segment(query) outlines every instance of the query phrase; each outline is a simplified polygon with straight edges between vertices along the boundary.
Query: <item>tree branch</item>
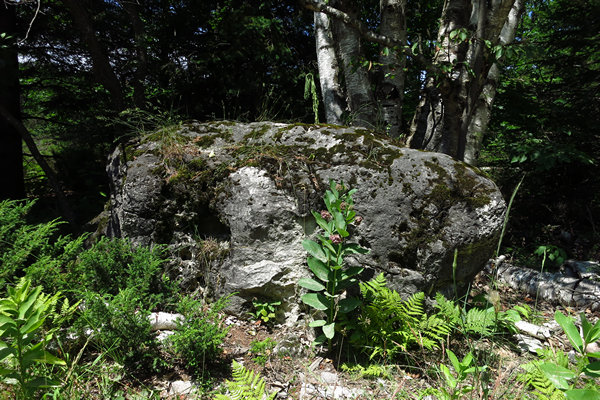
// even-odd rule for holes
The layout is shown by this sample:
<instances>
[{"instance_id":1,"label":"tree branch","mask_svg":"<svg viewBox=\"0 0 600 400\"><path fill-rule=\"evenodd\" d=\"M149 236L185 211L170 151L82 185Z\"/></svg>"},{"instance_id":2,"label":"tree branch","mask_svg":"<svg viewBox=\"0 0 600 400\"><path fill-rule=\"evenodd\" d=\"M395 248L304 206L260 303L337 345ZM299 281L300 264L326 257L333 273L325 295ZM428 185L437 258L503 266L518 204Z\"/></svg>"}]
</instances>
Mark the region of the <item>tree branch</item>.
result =
<instances>
[{"instance_id":1,"label":"tree branch","mask_svg":"<svg viewBox=\"0 0 600 400\"><path fill-rule=\"evenodd\" d=\"M47 178L55 193L58 201L59 206L66 220L70 223L72 227L75 227L75 218L73 213L61 188L58 178L55 173L46 161L43 156L39 151L35 142L26 127L3 106L0 103L0 116L4 118L20 135L25 142L37 163L39 164Z\"/></svg>"},{"instance_id":2,"label":"tree branch","mask_svg":"<svg viewBox=\"0 0 600 400\"><path fill-rule=\"evenodd\" d=\"M421 54L415 53L409 46L405 46L400 40L395 40L391 38L374 32L370 30L359 20L354 18L342 11L318 0L301 0L301 2L306 9L316 12L321 12L341 21L345 24L357 30L362 37L371 42L380 44L387 47L396 47L406 55L412 58L421 64L427 72L432 72L436 73L440 71L433 63Z\"/></svg>"}]
</instances>

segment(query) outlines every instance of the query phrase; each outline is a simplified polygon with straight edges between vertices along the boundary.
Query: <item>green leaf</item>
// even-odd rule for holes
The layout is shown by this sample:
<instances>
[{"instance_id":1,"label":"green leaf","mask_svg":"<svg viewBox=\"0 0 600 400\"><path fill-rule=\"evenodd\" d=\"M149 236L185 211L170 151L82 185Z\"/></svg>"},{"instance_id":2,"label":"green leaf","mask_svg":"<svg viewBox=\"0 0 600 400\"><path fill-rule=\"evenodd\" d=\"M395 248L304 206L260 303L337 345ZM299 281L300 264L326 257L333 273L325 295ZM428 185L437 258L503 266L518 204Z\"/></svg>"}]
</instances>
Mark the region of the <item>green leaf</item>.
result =
<instances>
[{"instance_id":1,"label":"green leaf","mask_svg":"<svg viewBox=\"0 0 600 400\"><path fill-rule=\"evenodd\" d=\"M325 263L327 262L327 257L319 244L311 240L306 239L302 243L303 246L306 251L314 257L321 261Z\"/></svg>"},{"instance_id":2,"label":"green leaf","mask_svg":"<svg viewBox=\"0 0 600 400\"><path fill-rule=\"evenodd\" d=\"M600 400L600 392L590 389L573 389L565 391L565 395L567 399L572 400Z\"/></svg>"},{"instance_id":3,"label":"green leaf","mask_svg":"<svg viewBox=\"0 0 600 400\"><path fill-rule=\"evenodd\" d=\"M551 363L543 363L538 366L543 373L554 385L554 386L563 391L569 389L568 379L572 379L576 376L574 372L568 369L558 365Z\"/></svg>"},{"instance_id":4,"label":"green leaf","mask_svg":"<svg viewBox=\"0 0 600 400\"><path fill-rule=\"evenodd\" d=\"M349 236L349 234L346 230L346 221L344 216L341 212L337 211L336 210L333 214L334 221L336 229L341 236L345 237Z\"/></svg>"},{"instance_id":5,"label":"green leaf","mask_svg":"<svg viewBox=\"0 0 600 400\"><path fill-rule=\"evenodd\" d=\"M329 273L330 271L324 263L316 258L310 256L307 261L310 270L314 273L316 277L322 281L327 282L329 281Z\"/></svg>"},{"instance_id":6,"label":"green leaf","mask_svg":"<svg viewBox=\"0 0 600 400\"><path fill-rule=\"evenodd\" d=\"M312 213L318 225L324 230L325 230L328 236L332 234L332 228L331 224L321 217L320 213L318 213L314 211L312 211Z\"/></svg>"},{"instance_id":7,"label":"green leaf","mask_svg":"<svg viewBox=\"0 0 600 400\"><path fill-rule=\"evenodd\" d=\"M593 326L587 319L584 313L580 313L580 318L582 325L583 335L585 343L592 343L600 339L600 320L596 322Z\"/></svg>"},{"instance_id":8,"label":"green leaf","mask_svg":"<svg viewBox=\"0 0 600 400\"><path fill-rule=\"evenodd\" d=\"M326 310L329 308L329 304L328 300L325 296L320 293L308 293L303 295L301 299L304 303L318 310Z\"/></svg>"},{"instance_id":9,"label":"green leaf","mask_svg":"<svg viewBox=\"0 0 600 400\"><path fill-rule=\"evenodd\" d=\"M345 314L357 308L362 302L358 298L352 297L347 297L347 298L340 300L338 304L340 312Z\"/></svg>"},{"instance_id":10,"label":"green leaf","mask_svg":"<svg viewBox=\"0 0 600 400\"><path fill-rule=\"evenodd\" d=\"M343 245L343 249L342 251L345 255L346 253L350 254L365 254L369 253L369 250L360 246L359 244L353 243L348 243Z\"/></svg>"},{"instance_id":11,"label":"green leaf","mask_svg":"<svg viewBox=\"0 0 600 400\"><path fill-rule=\"evenodd\" d=\"M600 361L596 361L587 365L583 368L583 372L589 376L594 377L600 377Z\"/></svg>"},{"instance_id":12,"label":"green leaf","mask_svg":"<svg viewBox=\"0 0 600 400\"><path fill-rule=\"evenodd\" d=\"M326 323L326 321L324 320L316 320L309 323L309 327L320 327L325 325Z\"/></svg>"},{"instance_id":13,"label":"green leaf","mask_svg":"<svg viewBox=\"0 0 600 400\"><path fill-rule=\"evenodd\" d=\"M28 296L26 300L19 306L19 319L24 319L26 314L27 314L30 309L34 304L38 298L39 295L41 291L41 287L36 287Z\"/></svg>"},{"instance_id":14,"label":"green leaf","mask_svg":"<svg viewBox=\"0 0 600 400\"><path fill-rule=\"evenodd\" d=\"M36 361L54 365L66 365L65 361L57 357L46 351L44 351L43 356L42 358L36 359Z\"/></svg>"},{"instance_id":15,"label":"green leaf","mask_svg":"<svg viewBox=\"0 0 600 400\"><path fill-rule=\"evenodd\" d=\"M349 267L349 268L343 271L341 279L343 280L359 274L365 269L361 267Z\"/></svg>"},{"instance_id":16,"label":"green leaf","mask_svg":"<svg viewBox=\"0 0 600 400\"><path fill-rule=\"evenodd\" d=\"M334 337L335 333L335 322L330 322L332 323L327 324L322 327L324 334L325 335L327 339L331 339Z\"/></svg>"},{"instance_id":17,"label":"green leaf","mask_svg":"<svg viewBox=\"0 0 600 400\"><path fill-rule=\"evenodd\" d=\"M459 362L457 357L456 357L455 353L448 349L446 350L448 357L452 364L456 372L461 370L461 366Z\"/></svg>"},{"instance_id":18,"label":"green leaf","mask_svg":"<svg viewBox=\"0 0 600 400\"><path fill-rule=\"evenodd\" d=\"M583 341L572 319L566 316L557 310L555 313L555 319L559 325L560 325L574 347L582 355L584 351L583 346Z\"/></svg>"},{"instance_id":19,"label":"green leaf","mask_svg":"<svg viewBox=\"0 0 600 400\"><path fill-rule=\"evenodd\" d=\"M298 285L304 288L315 291L321 291L325 289L326 289L326 287L313 279L309 278L302 278L298 280Z\"/></svg>"}]
</instances>

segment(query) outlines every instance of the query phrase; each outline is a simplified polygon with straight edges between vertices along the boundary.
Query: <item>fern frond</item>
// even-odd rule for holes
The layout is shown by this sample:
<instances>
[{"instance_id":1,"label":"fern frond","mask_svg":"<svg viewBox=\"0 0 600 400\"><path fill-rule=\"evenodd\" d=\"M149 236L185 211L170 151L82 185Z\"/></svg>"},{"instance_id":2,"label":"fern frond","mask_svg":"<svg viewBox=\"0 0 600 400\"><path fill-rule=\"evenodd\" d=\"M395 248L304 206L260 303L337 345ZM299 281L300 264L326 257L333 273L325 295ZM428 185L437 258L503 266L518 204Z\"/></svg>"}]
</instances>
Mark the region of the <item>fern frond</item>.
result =
<instances>
[{"instance_id":1,"label":"fern frond","mask_svg":"<svg viewBox=\"0 0 600 400\"><path fill-rule=\"evenodd\" d=\"M453 300L449 300L445 298L442 294L438 292L435 297L436 303L435 307L439 310L438 314L444 318L450 323L454 326L458 325L461 321L461 311L459 306Z\"/></svg>"},{"instance_id":2,"label":"fern frond","mask_svg":"<svg viewBox=\"0 0 600 400\"><path fill-rule=\"evenodd\" d=\"M540 400L561 400L565 398L565 394L554 386L554 385L539 368L540 363L538 361L522 365L523 369L525 369L527 373L519 375L519 379L525 382L532 390L532 394L536 396Z\"/></svg>"},{"instance_id":3,"label":"fern frond","mask_svg":"<svg viewBox=\"0 0 600 400\"><path fill-rule=\"evenodd\" d=\"M387 282L385 277L383 273L381 273L367 282L360 282L359 285L362 296L368 301L372 300L379 293L386 288Z\"/></svg>"},{"instance_id":4,"label":"fern frond","mask_svg":"<svg viewBox=\"0 0 600 400\"><path fill-rule=\"evenodd\" d=\"M277 393L278 392L267 393L265 389L266 385L264 380L259 374L245 368L245 367L234 360L232 373L233 381L226 381L228 392L226 395L220 394L215 395L215 400L273 400Z\"/></svg>"},{"instance_id":5,"label":"fern frond","mask_svg":"<svg viewBox=\"0 0 600 400\"><path fill-rule=\"evenodd\" d=\"M486 336L494 333L496 326L496 315L493 306L486 309L472 308L465 314L463 327L467 333L472 333Z\"/></svg>"}]
</instances>

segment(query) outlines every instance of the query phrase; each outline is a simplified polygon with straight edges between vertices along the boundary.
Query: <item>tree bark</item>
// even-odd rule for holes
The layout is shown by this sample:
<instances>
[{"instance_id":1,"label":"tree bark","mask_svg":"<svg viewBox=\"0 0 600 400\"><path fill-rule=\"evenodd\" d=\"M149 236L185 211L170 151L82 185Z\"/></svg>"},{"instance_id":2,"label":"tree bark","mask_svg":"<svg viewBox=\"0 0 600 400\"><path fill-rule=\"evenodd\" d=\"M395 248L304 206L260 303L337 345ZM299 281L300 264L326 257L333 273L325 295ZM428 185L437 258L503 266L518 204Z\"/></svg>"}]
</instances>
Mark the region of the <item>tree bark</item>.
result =
<instances>
[{"instance_id":1,"label":"tree bark","mask_svg":"<svg viewBox=\"0 0 600 400\"><path fill-rule=\"evenodd\" d=\"M92 21L88 13L82 4L81 0L63 0L63 2L71 14L75 25L81 33L82 37L88 48L92 61L92 68L97 81L108 91L111 97L114 109L121 112L125 107L125 103L121 85L118 78L111 65L108 57L97 38L93 26Z\"/></svg>"},{"instance_id":2,"label":"tree bark","mask_svg":"<svg viewBox=\"0 0 600 400\"><path fill-rule=\"evenodd\" d=\"M16 116L20 116L20 104L18 70L19 72L16 42L16 18L15 5L0 2L0 33L5 33L10 38L0 41L0 106ZM6 118L2 117L0 121L0 172L0 200L9 199L23 199L25 195L22 148L22 139L18 132L9 122Z\"/></svg>"},{"instance_id":3,"label":"tree bark","mask_svg":"<svg viewBox=\"0 0 600 400\"><path fill-rule=\"evenodd\" d=\"M345 82L346 96L346 100L350 113L349 119L350 125L360 126L374 129L376 121L376 108L367 69L359 64L364 58L361 47L361 39L358 32L339 20L333 20L332 22L335 41L337 45L337 51L341 59ZM356 12L349 0L341 0L335 3L339 9L356 19Z\"/></svg>"},{"instance_id":4,"label":"tree bark","mask_svg":"<svg viewBox=\"0 0 600 400\"><path fill-rule=\"evenodd\" d=\"M316 45L320 85L327 123L332 124L341 124L344 107L343 94L339 79L339 66L335 50L329 18L326 14L319 12L314 12L314 18Z\"/></svg>"},{"instance_id":5,"label":"tree bark","mask_svg":"<svg viewBox=\"0 0 600 400\"><path fill-rule=\"evenodd\" d=\"M406 0L380 0L381 20L380 33L400 44L388 49L387 54L382 53L379 60L382 65L380 69L380 75L376 93L378 103L382 113L381 117L388 133L392 138L401 136L402 118L402 107L404 96L404 90L406 59L404 52L407 39L405 11L406 5Z\"/></svg>"},{"instance_id":6,"label":"tree bark","mask_svg":"<svg viewBox=\"0 0 600 400\"><path fill-rule=\"evenodd\" d=\"M473 120L491 69L495 61L485 42L490 43L492 47L500 43L502 31L508 20L512 9L519 17L522 7L521 0L487 2L487 0L450 0L445 3L438 35L438 49L433 61L443 70L443 74L428 74L427 83L411 126L410 147L446 153L460 160L464 160L467 147L469 126L475 128ZM451 38L452 31L463 30L468 33L469 39L463 40L458 36ZM485 128L482 124L488 124L483 117L478 122L480 131ZM514 37L515 24L512 28Z\"/></svg>"},{"instance_id":7,"label":"tree bark","mask_svg":"<svg viewBox=\"0 0 600 400\"><path fill-rule=\"evenodd\" d=\"M490 68L482 91L477 103L467 131L466 145L464 161L475 166L479 157L481 147L490 118L493 103L500 74L500 70L496 62ZM499 36L499 43L502 45L507 45L513 42L516 34L517 27L524 9L523 0L515 0Z\"/></svg>"}]
</instances>

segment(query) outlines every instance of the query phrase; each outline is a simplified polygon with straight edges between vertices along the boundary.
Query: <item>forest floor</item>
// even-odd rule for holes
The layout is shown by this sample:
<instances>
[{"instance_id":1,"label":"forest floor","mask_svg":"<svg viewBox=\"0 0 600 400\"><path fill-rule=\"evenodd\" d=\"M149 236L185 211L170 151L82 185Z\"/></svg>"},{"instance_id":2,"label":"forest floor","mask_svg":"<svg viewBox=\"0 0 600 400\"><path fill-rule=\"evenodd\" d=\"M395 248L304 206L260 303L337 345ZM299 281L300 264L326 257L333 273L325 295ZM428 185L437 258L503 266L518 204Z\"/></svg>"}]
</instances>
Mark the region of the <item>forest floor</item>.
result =
<instances>
[{"instance_id":1,"label":"forest floor","mask_svg":"<svg viewBox=\"0 0 600 400\"><path fill-rule=\"evenodd\" d=\"M225 341L222 366L210 371L214 381L213 390L223 393L223 382L231 377L230 364L235 360L263 377L269 392L277 391L277 399L414 399L427 398L424 393L427 388L440 388L446 385L437 367L441 364L451 365L443 348L433 351L417 349L401 358L400 364L382 361L371 365L370 370L373 376L364 373L369 364L364 362L352 371L347 370L352 364L346 363L355 356L347 353L332 355L310 346L311 340L309 331L297 332L281 326L267 327L251 321L244 321L229 317L226 321L231 327ZM527 385L518 379L518 375L524 372L520 366L538 358L533 354L520 348L515 337L509 334L480 338L464 336L450 337L443 346L452 349L461 360L470 350L478 367L486 366L486 371L479 375L480 383L467 380L460 385L472 384L476 387L483 385L489 389L487 393L477 389L460 398L479 399L526 399ZM595 321L600 318L600 313L549 304L542 299L536 299L507 287L498 287L501 303L500 307L505 310L517 304L527 304L534 311L529 321L538 325L553 321L556 309L573 316L585 311L588 320ZM163 387L161 398L178 399L212 398L214 394L177 392L174 386L154 381L154 387ZM557 330L551 337L542 343L544 347L569 351L573 348L561 330ZM474 281L471 296L489 292L490 281L481 273ZM257 343L292 343L293 348L280 345L257 349ZM176 378L185 381L191 379L184 374Z\"/></svg>"}]
</instances>

